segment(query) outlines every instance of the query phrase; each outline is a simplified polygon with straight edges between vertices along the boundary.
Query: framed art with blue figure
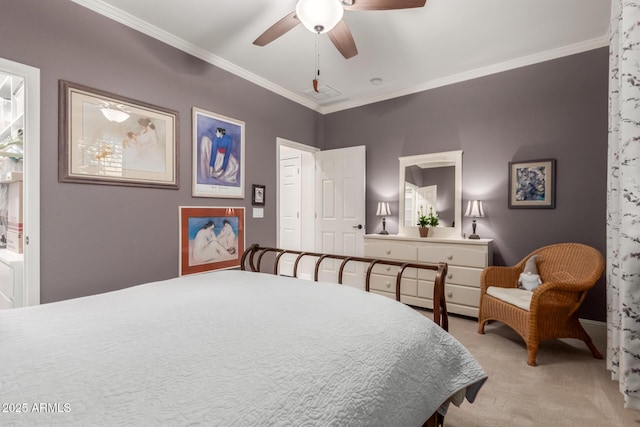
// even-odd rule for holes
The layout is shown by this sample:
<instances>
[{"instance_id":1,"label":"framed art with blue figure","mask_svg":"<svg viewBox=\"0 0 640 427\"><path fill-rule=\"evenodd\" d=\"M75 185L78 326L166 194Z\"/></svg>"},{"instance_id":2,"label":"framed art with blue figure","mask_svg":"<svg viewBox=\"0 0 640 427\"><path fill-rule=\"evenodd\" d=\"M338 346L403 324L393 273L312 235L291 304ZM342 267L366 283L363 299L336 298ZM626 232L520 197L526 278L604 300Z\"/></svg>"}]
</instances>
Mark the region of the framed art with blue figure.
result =
<instances>
[{"instance_id":1,"label":"framed art with blue figure","mask_svg":"<svg viewBox=\"0 0 640 427\"><path fill-rule=\"evenodd\" d=\"M545 159L523 162L509 162L509 208L555 208L555 179L556 159Z\"/></svg>"},{"instance_id":2,"label":"framed art with blue figure","mask_svg":"<svg viewBox=\"0 0 640 427\"><path fill-rule=\"evenodd\" d=\"M193 179L192 196L200 197L244 198L244 144L245 126L244 122L193 107Z\"/></svg>"},{"instance_id":3,"label":"framed art with blue figure","mask_svg":"<svg viewBox=\"0 0 640 427\"><path fill-rule=\"evenodd\" d=\"M223 269L238 268L245 248L245 212L243 207L190 207L180 206L179 211L179 245L180 249L179 260L179 276Z\"/></svg>"}]
</instances>

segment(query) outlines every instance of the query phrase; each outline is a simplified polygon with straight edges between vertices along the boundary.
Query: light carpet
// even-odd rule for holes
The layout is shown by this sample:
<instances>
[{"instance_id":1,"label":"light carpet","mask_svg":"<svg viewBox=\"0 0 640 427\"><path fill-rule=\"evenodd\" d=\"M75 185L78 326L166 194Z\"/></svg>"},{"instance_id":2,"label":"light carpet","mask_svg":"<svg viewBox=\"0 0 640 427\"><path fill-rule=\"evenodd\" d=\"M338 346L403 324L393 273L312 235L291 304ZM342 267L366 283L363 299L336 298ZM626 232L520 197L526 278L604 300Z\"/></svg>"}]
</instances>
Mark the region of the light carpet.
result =
<instances>
[{"instance_id":1,"label":"light carpet","mask_svg":"<svg viewBox=\"0 0 640 427\"><path fill-rule=\"evenodd\" d=\"M569 339L563 340L551 340L541 343L537 357L538 367L527 366L527 351L523 340L507 326L498 322L488 323L484 335L477 334L477 320L450 315L449 332L461 342L476 358L489 376L473 405L466 401L459 407L451 406L445 419L445 427L491 427L514 426L602 427L617 426L627 427L640 426L640 412L623 408L623 397L618 388L618 383L612 380L604 360L595 360L582 341ZM606 355L606 330L602 325L584 324L601 354ZM432 318L432 312L425 310L418 310L426 316Z\"/></svg>"}]
</instances>

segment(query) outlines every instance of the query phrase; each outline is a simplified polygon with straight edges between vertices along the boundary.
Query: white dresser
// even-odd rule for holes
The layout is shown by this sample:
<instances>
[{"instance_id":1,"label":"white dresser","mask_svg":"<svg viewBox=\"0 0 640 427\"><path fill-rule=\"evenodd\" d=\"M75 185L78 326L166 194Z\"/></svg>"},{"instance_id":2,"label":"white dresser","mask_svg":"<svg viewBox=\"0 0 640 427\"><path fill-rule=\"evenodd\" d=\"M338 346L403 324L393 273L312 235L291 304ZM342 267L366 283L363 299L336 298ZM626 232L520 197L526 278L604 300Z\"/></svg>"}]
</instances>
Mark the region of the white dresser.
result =
<instances>
[{"instance_id":1,"label":"white dresser","mask_svg":"<svg viewBox=\"0 0 640 427\"><path fill-rule=\"evenodd\" d=\"M16 308L25 306L23 287L23 255L4 249L0 249L0 309Z\"/></svg>"},{"instance_id":2,"label":"white dresser","mask_svg":"<svg viewBox=\"0 0 640 427\"><path fill-rule=\"evenodd\" d=\"M492 263L492 239L473 240L458 238L424 238L408 236L369 234L364 237L364 253L366 257L371 257L402 261L432 263L447 262L448 272L445 283L445 293L448 312L474 317L478 316L480 289L480 276L483 269ZM401 284L401 299L403 303L426 308L433 308L433 283L435 271L424 271L416 272L415 269L406 271ZM388 266L374 266L370 283L371 291L395 298L395 284L397 268Z\"/></svg>"}]
</instances>

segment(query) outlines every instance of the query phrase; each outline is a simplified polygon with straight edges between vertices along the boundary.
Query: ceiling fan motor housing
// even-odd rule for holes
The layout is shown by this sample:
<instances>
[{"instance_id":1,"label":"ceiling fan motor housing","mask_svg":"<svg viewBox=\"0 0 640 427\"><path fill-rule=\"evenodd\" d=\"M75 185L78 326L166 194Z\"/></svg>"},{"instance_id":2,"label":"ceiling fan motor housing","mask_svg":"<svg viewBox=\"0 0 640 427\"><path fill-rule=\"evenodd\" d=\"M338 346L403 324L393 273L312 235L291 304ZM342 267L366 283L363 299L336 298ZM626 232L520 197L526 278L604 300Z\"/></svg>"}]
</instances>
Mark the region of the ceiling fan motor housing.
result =
<instances>
[{"instance_id":1,"label":"ceiling fan motor housing","mask_svg":"<svg viewBox=\"0 0 640 427\"><path fill-rule=\"evenodd\" d=\"M308 30L317 33L324 33L329 31L334 28L337 23L342 19L344 12L343 6L341 0L299 0L296 6L296 14L298 18Z\"/></svg>"}]
</instances>

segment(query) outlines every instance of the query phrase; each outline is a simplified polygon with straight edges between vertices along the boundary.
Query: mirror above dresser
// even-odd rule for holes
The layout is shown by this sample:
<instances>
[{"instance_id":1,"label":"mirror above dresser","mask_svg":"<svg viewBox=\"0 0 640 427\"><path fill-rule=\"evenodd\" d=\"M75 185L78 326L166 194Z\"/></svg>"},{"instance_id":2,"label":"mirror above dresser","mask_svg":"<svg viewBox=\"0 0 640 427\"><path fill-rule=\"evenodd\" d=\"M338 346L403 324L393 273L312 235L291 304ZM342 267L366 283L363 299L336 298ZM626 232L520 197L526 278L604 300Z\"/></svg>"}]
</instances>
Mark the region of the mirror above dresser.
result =
<instances>
[{"instance_id":1,"label":"mirror above dresser","mask_svg":"<svg viewBox=\"0 0 640 427\"><path fill-rule=\"evenodd\" d=\"M462 190L462 150L453 151L401 157L399 159L399 234L406 236L419 236L417 223L419 212L429 215L430 210L439 217L441 223L430 231L430 236L445 238L461 238Z\"/></svg>"},{"instance_id":2,"label":"mirror above dresser","mask_svg":"<svg viewBox=\"0 0 640 427\"><path fill-rule=\"evenodd\" d=\"M492 264L492 239L469 240L462 237L462 151L445 152L403 157L399 158L399 235L367 234L364 239L364 256L413 263L447 263L448 270L445 281L445 296L448 312L477 317L478 313L480 290L480 279L483 269ZM401 301L407 304L433 309L434 275L418 273L402 278L400 285ZM371 271L371 291L394 299L397 273L394 269L375 265ZM428 215L430 207L440 218L440 226L432 228L427 238L421 237L418 228L418 212L422 206L423 214Z\"/></svg>"}]
</instances>

